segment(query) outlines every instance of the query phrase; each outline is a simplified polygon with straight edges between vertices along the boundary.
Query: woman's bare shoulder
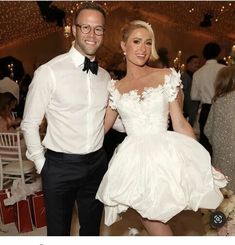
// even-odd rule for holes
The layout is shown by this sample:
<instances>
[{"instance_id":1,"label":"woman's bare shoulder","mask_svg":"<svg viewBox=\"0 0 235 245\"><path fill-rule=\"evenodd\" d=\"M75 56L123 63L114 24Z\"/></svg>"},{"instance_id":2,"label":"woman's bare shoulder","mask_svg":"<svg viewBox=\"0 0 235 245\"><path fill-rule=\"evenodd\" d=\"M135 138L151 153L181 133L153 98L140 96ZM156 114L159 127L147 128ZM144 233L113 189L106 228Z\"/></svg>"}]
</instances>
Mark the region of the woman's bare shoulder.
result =
<instances>
[{"instance_id":1,"label":"woman's bare shoulder","mask_svg":"<svg viewBox=\"0 0 235 245\"><path fill-rule=\"evenodd\" d=\"M151 78L155 81L158 81L159 83L163 83L165 79L166 74L167 75L170 75L172 71L171 70L170 68L151 68L150 74Z\"/></svg>"},{"instance_id":2,"label":"woman's bare shoulder","mask_svg":"<svg viewBox=\"0 0 235 245\"><path fill-rule=\"evenodd\" d=\"M170 68L153 68L153 72L156 76L156 74L159 75L168 75L172 72Z\"/></svg>"},{"instance_id":3,"label":"woman's bare shoulder","mask_svg":"<svg viewBox=\"0 0 235 245\"><path fill-rule=\"evenodd\" d=\"M124 78L123 78L119 80L117 80L116 84L116 88L119 88L125 86L126 82L125 76Z\"/></svg>"}]
</instances>

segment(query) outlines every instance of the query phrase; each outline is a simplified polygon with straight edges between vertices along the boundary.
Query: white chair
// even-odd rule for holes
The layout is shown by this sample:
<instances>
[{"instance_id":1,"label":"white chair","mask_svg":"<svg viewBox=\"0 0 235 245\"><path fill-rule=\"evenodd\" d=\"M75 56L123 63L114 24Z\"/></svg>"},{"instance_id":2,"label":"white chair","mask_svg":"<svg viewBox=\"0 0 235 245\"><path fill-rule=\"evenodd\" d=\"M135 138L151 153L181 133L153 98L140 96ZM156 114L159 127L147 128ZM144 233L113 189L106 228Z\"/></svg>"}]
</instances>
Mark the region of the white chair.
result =
<instances>
[{"instance_id":1,"label":"white chair","mask_svg":"<svg viewBox=\"0 0 235 245\"><path fill-rule=\"evenodd\" d=\"M34 163L28 160L22 160L22 155L20 141L20 133L18 132L16 133L0 133L0 171L1 171L0 175L1 179L0 180L0 188L3 189L3 187L15 179L21 179L23 183L32 183L36 176L36 172L35 168Z\"/></svg>"}]
</instances>

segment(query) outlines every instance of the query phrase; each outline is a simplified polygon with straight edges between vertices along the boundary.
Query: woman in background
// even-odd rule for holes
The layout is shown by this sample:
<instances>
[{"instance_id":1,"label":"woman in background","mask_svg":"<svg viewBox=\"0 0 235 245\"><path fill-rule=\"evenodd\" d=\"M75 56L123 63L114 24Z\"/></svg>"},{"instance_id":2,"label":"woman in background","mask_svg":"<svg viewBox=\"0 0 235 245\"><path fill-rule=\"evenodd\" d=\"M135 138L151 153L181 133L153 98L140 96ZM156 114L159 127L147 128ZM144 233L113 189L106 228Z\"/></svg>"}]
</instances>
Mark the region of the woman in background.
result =
<instances>
[{"instance_id":1,"label":"woman in background","mask_svg":"<svg viewBox=\"0 0 235 245\"><path fill-rule=\"evenodd\" d=\"M205 132L212 146L213 153L212 160L212 164L220 169L229 179L228 188L235 192L235 65L231 66L222 68L219 72L215 84L215 94L212 105L206 124L205 128Z\"/></svg>"},{"instance_id":2,"label":"woman in background","mask_svg":"<svg viewBox=\"0 0 235 245\"><path fill-rule=\"evenodd\" d=\"M21 119L19 118L15 118L13 111L16 108L17 104L17 100L15 96L9 92L5 92L0 94L0 132L15 132L16 128L20 125Z\"/></svg>"}]
</instances>

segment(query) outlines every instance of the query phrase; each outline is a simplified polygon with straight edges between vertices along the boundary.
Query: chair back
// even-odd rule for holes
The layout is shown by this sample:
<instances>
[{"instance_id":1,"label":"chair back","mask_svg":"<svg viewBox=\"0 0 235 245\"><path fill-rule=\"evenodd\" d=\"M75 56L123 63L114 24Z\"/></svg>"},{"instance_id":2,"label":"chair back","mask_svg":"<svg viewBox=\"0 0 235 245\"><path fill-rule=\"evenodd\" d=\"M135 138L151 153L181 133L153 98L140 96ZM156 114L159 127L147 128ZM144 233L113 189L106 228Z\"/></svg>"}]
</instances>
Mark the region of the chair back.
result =
<instances>
[{"instance_id":1,"label":"chair back","mask_svg":"<svg viewBox=\"0 0 235 245\"><path fill-rule=\"evenodd\" d=\"M18 178L21 178L24 184L25 181L23 168L22 157L20 142L20 134L21 133L18 132L14 133L0 133L0 153L1 163L0 161L1 167L0 166L1 176L1 187L2 189L4 174L4 166L12 163L16 164L15 163L19 164L19 169ZM17 176L15 176L10 178L8 179L16 179L17 177Z\"/></svg>"},{"instance_id":2,"label":"chair back","mask_svg":"<svg viewBox=\"0 0 235 245\"><path fill-rule=\"evenodd\" d=\"M22 162L22 157L20 143L20 136L19 132L15 133L0 133L0 153L2 161L2 163L6 162L16 161L21 159Z\"/></svg>"}]
</instances>

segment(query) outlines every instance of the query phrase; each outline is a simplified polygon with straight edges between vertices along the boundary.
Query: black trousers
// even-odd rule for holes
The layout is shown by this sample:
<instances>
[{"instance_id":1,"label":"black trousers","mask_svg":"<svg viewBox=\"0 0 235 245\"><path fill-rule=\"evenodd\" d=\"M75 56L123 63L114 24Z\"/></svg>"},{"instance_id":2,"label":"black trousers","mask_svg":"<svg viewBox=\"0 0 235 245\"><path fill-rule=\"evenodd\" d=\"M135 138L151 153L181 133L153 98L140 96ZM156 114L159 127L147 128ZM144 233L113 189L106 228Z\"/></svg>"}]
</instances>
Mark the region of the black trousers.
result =
<instances>
[{"instance_id":1,"label":"black trousers","mask_svg":"<svg viewBox=\"0 0 235 245\"><path fill-rule=\"evenodd\" d=\"M202 106L199 118L200 134L199 142L205 147L212 157L212 148L211 144L210 144L208 139L204 133L204 128L210 111L211 105L212 104L202 104Z\"/></svg>"},{"instance_id":2,"label":"black trousers","mask_svg":"<svg viewBox=\"0 0 235 245\"><path fill-rule=\"evenodd\" d=\"M78 216L80 225L79 236L99 236L100 225L103 209L103 204L99 201L95 199L95 196L103 176L107 169L107 159L106 154L103 148L95 152L83 155L75 154L69 154L54 152L48 149L45 155L46 161L41 172L43 189L45 201L47 224L47 236L69 236L70 232L73 209L75 202L77 202L78 210Z\"/></svg>"}]
</instances>

